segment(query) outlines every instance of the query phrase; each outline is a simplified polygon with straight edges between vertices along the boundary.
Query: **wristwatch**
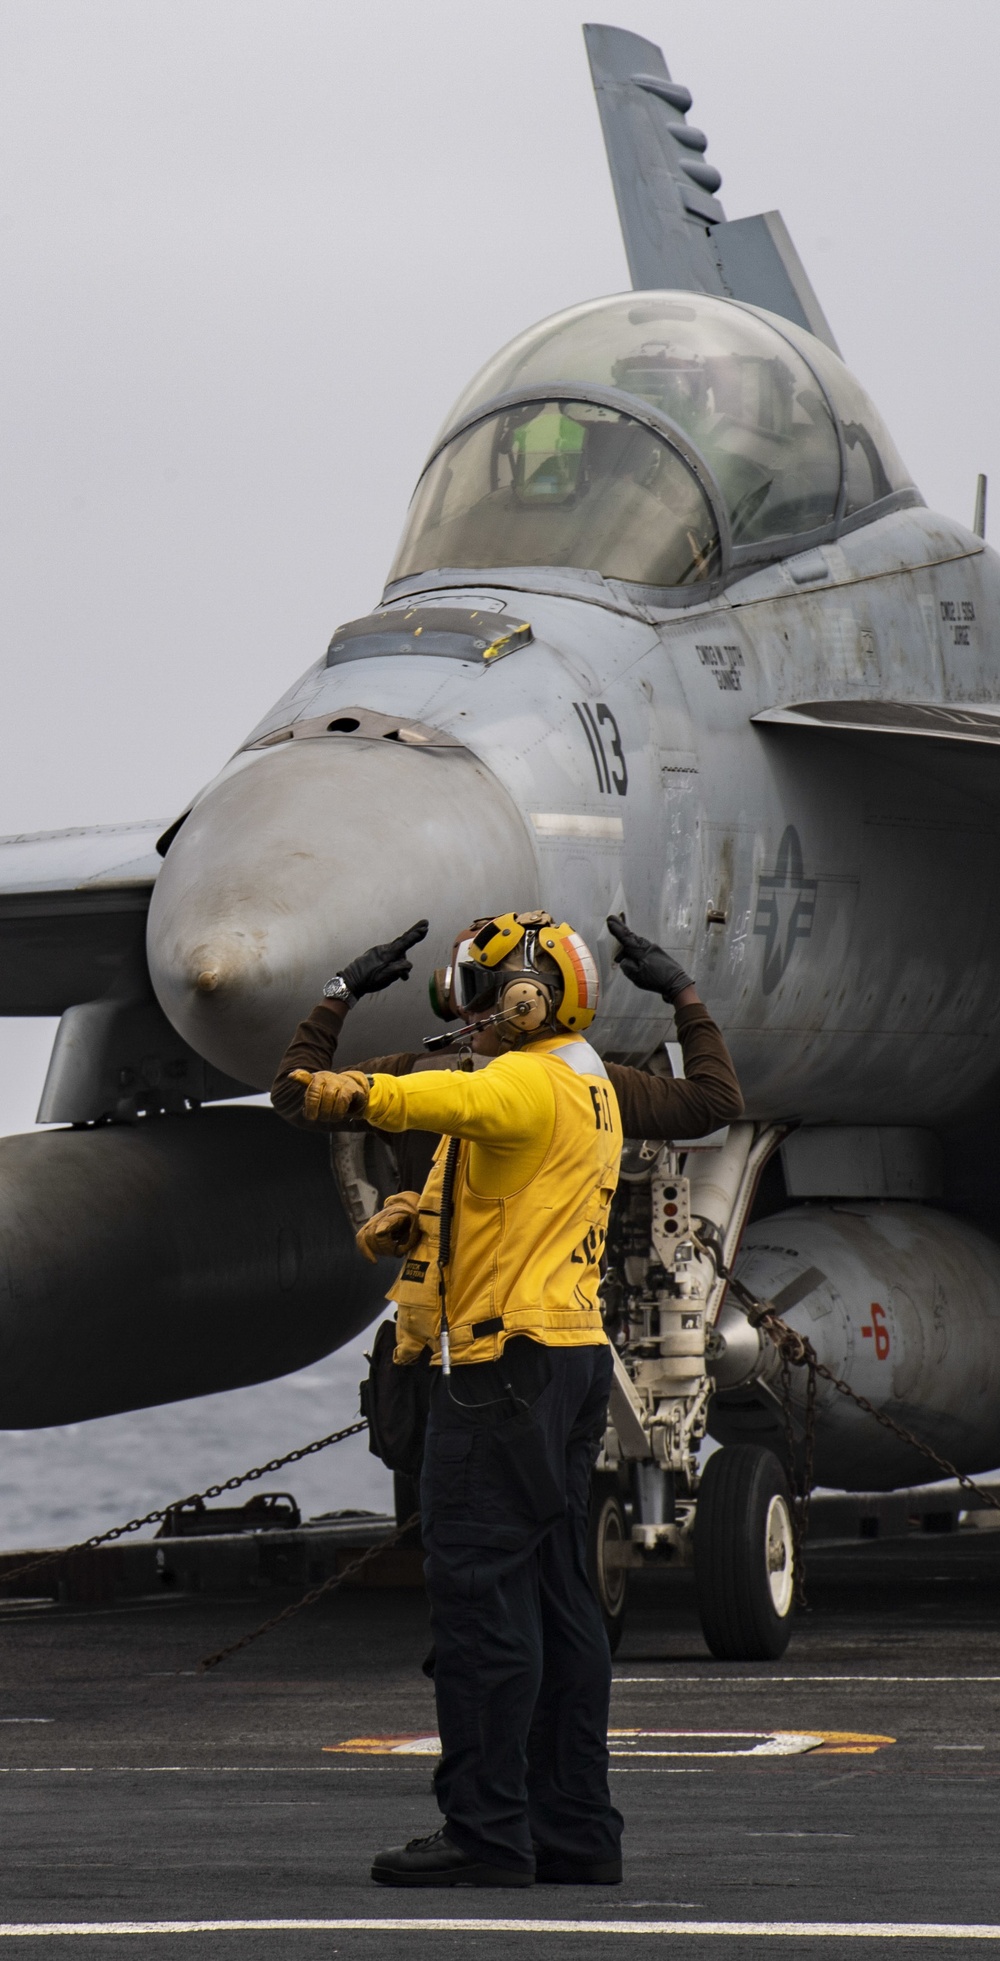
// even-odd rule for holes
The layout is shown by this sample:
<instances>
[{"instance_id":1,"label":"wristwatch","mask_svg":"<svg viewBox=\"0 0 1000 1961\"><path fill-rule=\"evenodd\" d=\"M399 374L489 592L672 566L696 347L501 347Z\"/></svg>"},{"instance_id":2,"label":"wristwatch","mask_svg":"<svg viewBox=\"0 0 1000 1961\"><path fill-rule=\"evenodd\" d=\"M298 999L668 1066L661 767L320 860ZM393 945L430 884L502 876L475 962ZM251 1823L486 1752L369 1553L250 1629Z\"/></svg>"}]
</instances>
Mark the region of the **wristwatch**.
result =
<instances>
[{"instance_id":1,"label":"wristwatch","mask_svg":"<svg viewBox=\"0 0 1000 1961\"><path fill-rule=\"evenodd\" d=\"M351 993L342 975L338 974L324 985L322 992L325 999L341 1002L348 1006L353 1004L355 998Z\"/></svg>"}]
</instances>

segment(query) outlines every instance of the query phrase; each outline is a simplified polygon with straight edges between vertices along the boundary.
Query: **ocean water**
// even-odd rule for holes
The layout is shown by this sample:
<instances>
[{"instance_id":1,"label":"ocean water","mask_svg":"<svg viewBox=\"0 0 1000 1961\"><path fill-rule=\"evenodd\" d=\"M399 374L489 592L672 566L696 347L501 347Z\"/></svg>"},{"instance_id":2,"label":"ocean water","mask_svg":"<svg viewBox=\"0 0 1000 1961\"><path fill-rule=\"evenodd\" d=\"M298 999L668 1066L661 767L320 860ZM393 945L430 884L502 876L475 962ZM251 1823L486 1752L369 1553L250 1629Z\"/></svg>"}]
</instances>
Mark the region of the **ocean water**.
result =
<instances>
[{"instance_id":1,"label":"ocean water","mask_svg":"<svg viewBox=\"0 0 1000 1961\"><path fill-rule=\"evenodd\" d=\"M67 1545L240 1472L353 1422L358 1413L358 1385L367 1368L363 1351L371 1344L371 1330L316 1365L275 1381L231 1392L57 1428L0 1432L0 1549ZM238 1503L260 1491L289 1491L297 1498L303 1517L346 1508L392 1511L392 1477L370 1452L363 1433L218 1502Z\"/></svg>"}]
</instances>

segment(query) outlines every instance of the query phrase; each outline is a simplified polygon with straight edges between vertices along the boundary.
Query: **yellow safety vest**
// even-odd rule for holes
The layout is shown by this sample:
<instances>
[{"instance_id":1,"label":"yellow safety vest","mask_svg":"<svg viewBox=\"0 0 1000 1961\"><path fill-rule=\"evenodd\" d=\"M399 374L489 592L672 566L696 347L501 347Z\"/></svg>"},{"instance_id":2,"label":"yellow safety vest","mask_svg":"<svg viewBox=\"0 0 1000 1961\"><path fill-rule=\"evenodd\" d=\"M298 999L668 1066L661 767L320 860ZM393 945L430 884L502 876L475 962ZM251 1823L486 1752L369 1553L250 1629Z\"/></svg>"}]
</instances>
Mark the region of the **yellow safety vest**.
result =
<instances>
[{"instance_id":1,"label":"yellow safety vest","mask_svg":"<svg viewBox=\"0 0 1000 1961\"><path fill-rule=\"evenodd\" d=\"M555 1105L551 1136L542 1161L522 1186L502 1197L483 1196L472 1187L469 1174L476 1143L461 1142L455 1177L450 1257L446 1274L446 1309L454 1364L494 1360L512 1335L527 1335L549 1346L596 1345L606 1341L597 1295L610 1206L618 1179L623 1134L617 1099L599 1057L581 1037L553 1038L502 1059L508 1085L511 1068L546 1071ZM420 1239L405 1263L389 1298L398 1304L397 1362L413 1361L426 1346L439 1361L440 1306L438 1252L442 1184L449 1137L443 1136L420 1201ZM494 1065L474 1077L448 1077L454 1094L462 1083L476 1084L481 1099ZM412 1078L392 1079L402 1089Z\"/></svg>"}]
</instances>

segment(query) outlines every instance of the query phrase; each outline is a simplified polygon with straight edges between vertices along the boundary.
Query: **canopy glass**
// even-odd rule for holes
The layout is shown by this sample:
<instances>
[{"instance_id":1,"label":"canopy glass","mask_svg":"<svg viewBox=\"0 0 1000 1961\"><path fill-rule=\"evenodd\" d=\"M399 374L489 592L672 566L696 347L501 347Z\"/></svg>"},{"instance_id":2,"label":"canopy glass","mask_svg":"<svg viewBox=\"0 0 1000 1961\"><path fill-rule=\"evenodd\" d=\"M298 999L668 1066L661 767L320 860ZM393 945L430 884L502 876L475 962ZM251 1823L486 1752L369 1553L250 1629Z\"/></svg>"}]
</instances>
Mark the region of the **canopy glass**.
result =
<instances>
[{"instance_id":1,"label":"canopy glass","mask_svg":"<svg viewBox=\"0 0 1000 1961\"><path fill-rule=\"evenodd\" d=\"M873 404L839 359L814 337L759 309L695 293L653 292L593 301L553 316L523 333L487 363L455 404L441 437L498 398L551 385L565 405L566 383L633 396L678 426L713 474L729 519L733 547L752 547L801 538L912 486L912 480ZM561 465L538 480L534 509L562 483L562 530L575 532L571 550L542 560L537 549L522 548L526 524L491 529L491 515L528 502L516 479L517 445L510 449L507 505L496 501L498 460L518 420L508 412L488 433L463 439L474 448L487 444L489 478L464 537L477 533L475 564L587 564L606 573L607 525L582 523L582 502L598 482L607 500L607 469L590 470L591 457L563 448ZM429 567L430 539L415 552L414 523L427 530L429 508L442 499L443 473L439 456L421 485L393 577ZM705 576L703 532L683 569L683 520L678 535L662 544L663 566L674 584ZM654 553L648 539L632 546L623 527L616 534L614 563L642 564L647 582ZM616 436L600 435L609 458L612 443L651 447L652 437L625 436L625 417L618 417ZM465 543L462 557L438 557L439 565L473 563ZM630 492L616 506L624 528ZM586 419L579 403L568 413L578 422ZM572 526L566 513L573 507L581 521ZM456 449L445 469L459 466ZM638 578L635 569L612 576ZM538 417L537 401L524 416Z\"/></svg>"},{"instance_id":2,"label":"canopy glass","mask_svg":"<svg viewBox=\"0 0 1000 1961\"><path fill-rule=\"evenodd\" d=\"M631 583L675 587L712 578L721 565L718 532L710 504L692 469L662 435L623 413L589 403L555 398L516 405L476 422L444 446L419 482L390 582L437 568L575 566Z\"/></svg>"}]
</instances>

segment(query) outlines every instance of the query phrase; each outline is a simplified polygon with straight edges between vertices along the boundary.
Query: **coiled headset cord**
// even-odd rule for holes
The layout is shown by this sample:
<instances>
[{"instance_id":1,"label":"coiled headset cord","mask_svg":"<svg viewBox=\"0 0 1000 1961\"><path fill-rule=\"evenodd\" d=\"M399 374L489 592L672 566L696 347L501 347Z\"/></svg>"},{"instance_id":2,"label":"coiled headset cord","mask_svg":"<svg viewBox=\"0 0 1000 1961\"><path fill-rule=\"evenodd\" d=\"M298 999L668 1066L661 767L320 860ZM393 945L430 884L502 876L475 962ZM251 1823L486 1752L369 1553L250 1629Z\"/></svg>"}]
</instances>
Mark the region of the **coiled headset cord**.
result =
<instances>
[{"instance_id":1,"label":"coiled headset cord","mask_svg":"<svg viewBox=\"0 0 1000 1961\"><path fill-rule=\"evenodd\" d=\"M441 1363L444 1378L449 1379L451 1374L450 1337L447 1316L445 1273L450 1258L454 1200L454 1189L461 1139L452 1136L448 1144L443 1175L438 1247Z\"/></svg>"}]
</instances>

